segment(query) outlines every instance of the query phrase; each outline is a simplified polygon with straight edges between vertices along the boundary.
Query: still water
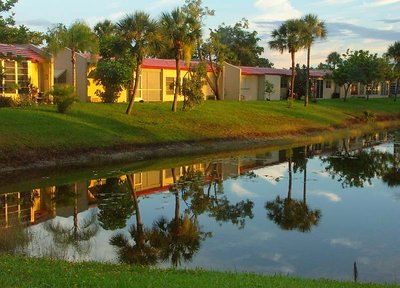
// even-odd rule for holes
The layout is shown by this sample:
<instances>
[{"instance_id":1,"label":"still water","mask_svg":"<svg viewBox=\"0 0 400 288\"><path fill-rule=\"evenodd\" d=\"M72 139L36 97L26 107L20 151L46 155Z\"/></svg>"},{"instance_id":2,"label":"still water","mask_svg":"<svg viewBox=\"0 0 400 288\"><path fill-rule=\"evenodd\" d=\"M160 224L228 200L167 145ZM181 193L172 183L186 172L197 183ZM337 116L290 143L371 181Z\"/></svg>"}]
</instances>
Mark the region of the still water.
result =
<instances>
[{"instance_id":1,"label":"still water","mask_svg":"<svg viewBox=\"0 0 400 288\"><path fill-rule=\"evenodd\" d=\"M117 169L104 172L93 171L87 180L63 180L44 187L42 183L14 184L11 191L0 191L0 248L3 252L59 258L74 261L90 260L167 267L173 266L228 271L246 271L268 274L287 274L310 278L353 279L353 262L357 263L359 280L365 282L400 282L400 228L398 224L400 217L400 131L373 133L360 137L285 149L224 158L213 157L192 163L164 165L162 169L134 169L127 172ZM45 177L48 183L52 182L50 177Z\"/></svg>"}]
</instances>

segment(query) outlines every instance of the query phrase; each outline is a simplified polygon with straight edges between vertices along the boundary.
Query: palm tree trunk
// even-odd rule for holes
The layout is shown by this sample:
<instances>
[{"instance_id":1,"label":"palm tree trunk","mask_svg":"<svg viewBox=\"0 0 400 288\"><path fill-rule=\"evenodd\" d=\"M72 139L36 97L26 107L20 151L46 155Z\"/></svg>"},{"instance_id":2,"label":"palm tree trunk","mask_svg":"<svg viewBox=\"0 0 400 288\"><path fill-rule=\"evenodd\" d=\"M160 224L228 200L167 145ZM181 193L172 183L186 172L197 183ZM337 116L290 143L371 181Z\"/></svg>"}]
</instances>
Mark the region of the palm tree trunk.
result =
<instances>
[{"instance_id":1,"label":"palm tree trunk","mask_svg":"<svg viewBox=\"0 0 400 288\"><path fill-rule=\"evenodd\" d=\"M306 86L305 101L304 103L305 107L308 107L309 101L309 88L310 70L310 46L308 46L307 49L307 69Z\"/></svg>"},{"instance_id":2,"label":"palm tree trunk","mask_svg":"<svg viewBox=\"0 0 400 288\"><path fill-rule=\"evenodd\" d=\"M304 170L303 187L303 201L305 205L306 203L306 196L307 180L307 161L308 163L307 154L307 146L305 146L304 152L305 162Z\"/></svg>"},{"instance_id":3,"label":"palm tree trunk","mask_svg":"<svg viewBox=\"0 0 400 288\"><path fill-rule=\"evenodd\" d=\"M181 87L180 82L180 58L181 52L179 49L176 55L176 82L173 102L172 111L176 113L177 107L178 92L180 94Z\"/></svg>"},{"instance_id":4,"label":"palm tree trunk","mask_svg":"<svg viewBox=\"0 0 400 288\"><path fill-rule=\"evenodd\" d=\"M397 95L399 90L400 81L400 78L397 78L396 85L395 94L394 99L395 103L397 99Z\"/></svg>"},{"instance_id":5,"label":"palm tree trunk","mask_svg":"<svg viewBox=\"0 0 400 288\"><path fill-rule=\"evenodd\" d=\"M126 175L128 182L129 187L131 191L132 195L133 202L135 210L137 228L138 236L138 245L144 245L144 241L143 224L141 219L141 215L138 202L138 198L134 186L133 174L129 175Z\"/></svg>"},{"instance_id":6,"label":"palm tree trunk","mask_svg":"<svg viewBox=\"0 0 400 288\"><path fill-rule=\"evenodd\" d=\"M290 100L293 100L294 98L294 88L295 72L295 52L292 51L291 54L292 69L291 74L291 85L290 90L291 88L290 95Z\"/></svg>"},{"instance_id":7,"label":"palm tree trunk","mask_svg":"<svg viewBox=\"0 0 400 288\"><path fill-rule=\"evenodd\" d=\"M128 106L126 112L127 115L130 115L132 111L133 106L136 93L137 93L140 76L141 63L139 64L137 64L135 74L134 86L133 89L130 94L130 98Z\"/></svg>"},{"instance_id":8,"label":"palm tree trunk","mask_svg":"<svg viewBox=\"0 0 400 288\"><path fill-rule=\"evenodd\" d=\"M71 53L72 72L72 84L75 93L77 92L76 81L76 52L75 48L72 48Z\"/></svg>"},{"instance_id":9,"label":"palm tree trunk","mask_svg":"<svg viewBox=\"0 0 400 288\"><path fill-rule=\"evenodd\" d=\"M290 200L291 200L292 196L292 162L291 155L288 160L288 164L289 178L288 191L288 195L287 199Z\"/></svg>"}]
</instances>

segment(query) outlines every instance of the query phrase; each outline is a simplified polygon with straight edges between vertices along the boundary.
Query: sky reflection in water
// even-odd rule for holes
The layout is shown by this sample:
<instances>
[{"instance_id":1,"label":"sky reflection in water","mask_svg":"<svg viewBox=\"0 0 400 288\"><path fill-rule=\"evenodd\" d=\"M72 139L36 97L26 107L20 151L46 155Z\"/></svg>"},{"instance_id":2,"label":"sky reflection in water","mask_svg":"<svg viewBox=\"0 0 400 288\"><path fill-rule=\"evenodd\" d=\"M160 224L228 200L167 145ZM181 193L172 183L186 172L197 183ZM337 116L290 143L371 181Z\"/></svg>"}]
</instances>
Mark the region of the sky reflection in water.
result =
<instances>
[{"instance_id":1,"label":"sky reflection in water","mask_svg":"<svg viewBox=\"0 0 400 288\"><path fill-rule=\"evenodd\" d=\"M332 143L320 143L297 148L193 164L180 167L167 167L159 171L135 171L129 174L111 178L102 177L76 183L62 183L46 188L36 188L28 191L10 192L0 197L2 226L8 231L9 238L0 237L0 249L9 252L74 260L119 261L133 264L186 267L200 267L213 270L246 271L270 274L280 273L309 277L351 280L354 260L358 265L360 281L399 282L400 250L398 243L400 232L396 220L400 218L400 182L399 175L400 147L399 132L374 134L364 138L340 140ZM16 229L19 215L19 222L32 222L28 229Z\"/></svg>"}]
</instances>

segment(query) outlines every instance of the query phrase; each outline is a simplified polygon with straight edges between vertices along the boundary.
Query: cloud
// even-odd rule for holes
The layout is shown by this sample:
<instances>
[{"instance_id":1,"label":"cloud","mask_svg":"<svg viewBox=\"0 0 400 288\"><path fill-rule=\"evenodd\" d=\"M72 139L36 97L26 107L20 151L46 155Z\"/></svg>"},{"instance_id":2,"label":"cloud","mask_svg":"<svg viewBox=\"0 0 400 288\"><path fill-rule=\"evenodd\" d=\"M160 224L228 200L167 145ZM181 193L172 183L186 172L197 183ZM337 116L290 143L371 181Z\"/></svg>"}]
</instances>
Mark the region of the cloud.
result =
<instances>
[{"instance_id":1,"label":"cloud","mask_svg":"<svg viewBox=\"0 0 400 288\"><path fill-rule=\"evenodd\" d=\"M279 164L277 165L269 166L255 170L254 172L256 175L268 180L271 184L276 185L282 177L286 174L288 169L288 165L286 164Z\"/></svg>"},{"instance_id":2,"label":"cloud","mask_svg":"<svg viewBox=\"0 0 400 288\"><path fill-rule=\"evenodd\" d=\"M235 183L232 184L231 188L232 192L238 196L239 197L243 197L241 198L248 197L258 197L258 195L244 188L239 184L235 182Z\"/></svg>"},{"instance_id":3,"label":"cloud","mask_svg":"<svg viewBox=\"0 0 400 288\"><path fill-rule=\"evenodd\" d=\"M391 41L397 41L400 37L400 32L392 30L384 30L372 28L369 28L357 25L346 23L334 22L330 22L332 23L327 23L328 35L329 38L338 37L354 38L371 39L377 39Z\"/></svg>"},{"instance_id":4,"label":"cloud","mask_svg":"<svg viewBox=\"0 0 400 288\"><path fill-rule=\"evenodd\" d=\"M301 11L294 8L288 0L277 0L273 1L267 0L257 0L254 4L255 7L263 11L263 14L255 18L255 20L266 20L270 21L283 20L294 18L298 18L302 15Z\"/></svg>"},{"instance_id":5,"label":"cloud","mask_svg":"<svg viewBox=\"0 0 400 288\"><path fill-rule=\"evenodd\" d=\"M400 23L400 18L396 18L394 19L383 19L379 20L381 21L388 24Z\"/></svg>"},{"instance_id":6,"label":"cloud","mask_svg":"<svg viewBox=\"0 0 400 288\"><path fill-rule=\"evenodd\" d=\"M330 244L334 246L343 246L347 248L355 249L359 249L361 245L361 243L356 241L353 241L349 239L345 238L338 238L334 239L331 239Z\"/></svg>"},{"instance_id":7,"label":"cloud","mask_svg":"<svg viewBox=\"0 0 400 288\"><path fill-rule=\"evenodd\" d=\"M313 5L322 6L326 6L331 5L340 6L344 4L348 4L354 2L354 0L324 0L322 1L317 2Z\"/></svg>"},{"instance_id":8,"label":"cloud","mask_svg":"<svg viewBox=\"0 0 400 288\"><path fill-rule=\"evenodd\" d=\"M367 3L364 4L365 7L380 7L389 5L399 3L400 1L400 0L378 0L374 1Z\"/></svg>"},{"instance_id":9,"label":"cloud","mask_svg":"<svg viewBox=\"0 0 400 288\"><path fill-rule=\"evenodd\" d=\"M341 197L338 195L334 193L328 192L311 192L310 194L317 196L321 196L327 198L329 201L334 202L338 202L342 201Z\"/></svg>"},{"instance_id":10,"label":"cloud","mask_svg":"<svg viewBox=\"0 0 400 288\"><path fill-rule=\"evenodd\" d=\"M18 25L34 26L39 27L49 27L55 24L45 19L36 18L38 19L33 19L18 21L17 22Z\"/></svg>"},{"instance_id":11,"label":"cloud","mask_svg":"<svg viewBox=\"0 0 400 288\"><path fill-rule=\"evenodd\" d=\"M260 234L260 240L265 241L267 241L275 237L275 235L271 233L267 232L263 232L261 233Z\"/></svg>"}]
</instances>

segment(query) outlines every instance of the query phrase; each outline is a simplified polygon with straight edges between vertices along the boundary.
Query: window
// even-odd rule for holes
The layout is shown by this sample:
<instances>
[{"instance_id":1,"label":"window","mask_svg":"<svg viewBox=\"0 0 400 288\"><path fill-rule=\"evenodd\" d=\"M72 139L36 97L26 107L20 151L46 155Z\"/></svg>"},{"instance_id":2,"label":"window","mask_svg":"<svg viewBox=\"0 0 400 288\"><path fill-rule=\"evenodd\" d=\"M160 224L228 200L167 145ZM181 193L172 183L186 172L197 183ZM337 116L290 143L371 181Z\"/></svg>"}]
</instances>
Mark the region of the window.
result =
<instances>
[{"instance_id":1,"label":"window","mask_svg":"<svg viewBox=\"0 0 400 288\"><path fill-rule=\"evenodd\" d=\"M358 95L358 85L356 84L352 84L350 90L351 88L351 95Z\"/></svg>"},{"instance_id":2,"label":"window","mask_svg":"<svg viewBox=\"0 0 400 288\"><path fill-rule=\"evenodd\" d=\"M288 77L284 76L282 76L281 79L280 87L283 88L288 88Z\"/></svg>"},{"instance_id":3,"label":"window","mask_svg":"<svg viewBox=\"0 0 400 288\"><path fill-rule=\"evenodd\" d=\"M378 94L379 88L379 86L375 84L368 84L367 87L367 91L370 95L374 95Z\"/></svg>"},{"instance_id":4,"label":"window","mask_svg":"<svg viewBox=\"0 0 400 288\"><path fill-rule=\"evenodd\" d=\"M18 62L11 60L4 60L1 66L3 67L3 75L1 83L1 92L6 93L16 93L18 88L20 92L27 91L29 82L28 73L28 61L22 61Z\"/></svg>"},{"instance_id":5,"label":"window","mask_svg":"<svg viewBox=\"0 0 400 288\"><path fill-rule=\"evenodd\" d=\"M166 95L174 95L175 89L175 81L174 77L166 77Z\"/></svg>"},{"instance_id":6,"label":"window","mask_svg":"<svg viewBox=\"0 0 400 288\"><path fill-rule=\"evenodd\" d=\"M326 80L326 88L331 88L332 85L331 80Z\"/></svg>"},{"instance_id":7,"label":"window","mask_svg":"<svg viewBox=\"0 0 400 288\"><path fill-rule=\"evenodd\" d=\"M4 62L4 85L5 93L16 93L16 68L15 70L16 62L14 61L7 60L5 61Z\"/></svg>"}]
</instances>

